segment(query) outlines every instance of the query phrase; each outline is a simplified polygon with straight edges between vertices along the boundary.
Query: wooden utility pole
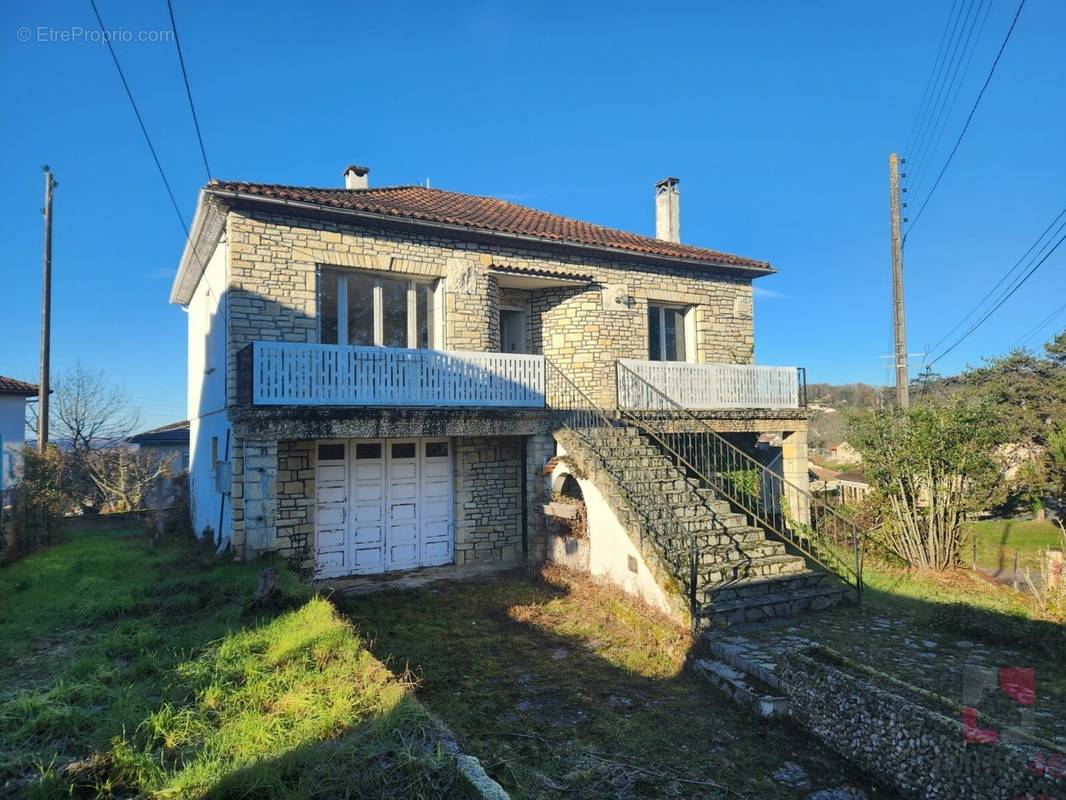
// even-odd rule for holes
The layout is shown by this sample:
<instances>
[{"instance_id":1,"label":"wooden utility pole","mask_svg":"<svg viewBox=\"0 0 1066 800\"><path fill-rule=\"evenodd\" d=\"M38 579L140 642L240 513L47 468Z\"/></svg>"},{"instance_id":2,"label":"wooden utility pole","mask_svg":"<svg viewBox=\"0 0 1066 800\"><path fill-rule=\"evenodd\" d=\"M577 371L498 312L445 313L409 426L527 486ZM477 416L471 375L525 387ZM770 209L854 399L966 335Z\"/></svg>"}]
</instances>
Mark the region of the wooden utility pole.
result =
<instances>
[{"instance_id":1,"label":"wooden utility pole","mask_svg":"<svg viewBox=\"0 0 1066 800\"><path fill-rule=\"evenodd\" d=\"M57 183L46 164L43 168L45 179L44 232L42 288L42 300L40 370L38 413L37 446L39 452L44 452L48 443L50 376L50 328L51 282L52 218L52 196Z\"/></svg>"},{"instance_id":2,"label":"wooden utility pole","mask_svg":"<svg viewBox=\"0 0 1066 800\"><path fill-rule=\"evenodd\" d=\"M899 408L907 408L909 404L908 356L906 346L903 280L902 275L902 254L899 188L899 159L897 153L892 153L889 158L889 174L892 270L894 344L895 377L897 401Z\"/></svg>"}]
</instances>

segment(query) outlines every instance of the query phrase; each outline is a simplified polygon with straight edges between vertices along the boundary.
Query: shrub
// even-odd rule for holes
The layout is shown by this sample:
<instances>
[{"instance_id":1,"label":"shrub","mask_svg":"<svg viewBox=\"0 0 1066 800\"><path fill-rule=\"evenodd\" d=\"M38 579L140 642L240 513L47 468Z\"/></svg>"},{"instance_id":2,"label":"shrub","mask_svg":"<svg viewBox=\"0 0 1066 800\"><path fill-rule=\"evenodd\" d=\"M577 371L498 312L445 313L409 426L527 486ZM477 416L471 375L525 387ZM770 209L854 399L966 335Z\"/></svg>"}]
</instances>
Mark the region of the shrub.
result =
<instances>
[{"instance_id":1,"label":"shrub","mask_svg":"<svg viewBox=\"0 0 1066 800\"><path fill-rule=\"evenodd\" d=\"M7 535L0 538L0 554L6 561L19 558L37 549L57 543L62 518L70 508L71 500L66 481L66 463L63 455L56 447L49 447L43 453L24 446L21 458L21 473L18 480L10 490L10 510Z\"/></svg>"}]
</instances>

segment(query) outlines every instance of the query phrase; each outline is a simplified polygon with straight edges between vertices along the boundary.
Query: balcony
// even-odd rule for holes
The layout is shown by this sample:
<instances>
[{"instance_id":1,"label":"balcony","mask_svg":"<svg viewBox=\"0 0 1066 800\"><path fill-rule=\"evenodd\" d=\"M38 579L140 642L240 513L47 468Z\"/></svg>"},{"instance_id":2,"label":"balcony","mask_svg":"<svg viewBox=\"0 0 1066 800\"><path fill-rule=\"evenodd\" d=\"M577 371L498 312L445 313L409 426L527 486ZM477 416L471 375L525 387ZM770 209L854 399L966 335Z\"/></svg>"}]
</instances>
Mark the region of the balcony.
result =
<instances>
[{"instance_id":1,"label":"balcony","mask_svg":"<svg viewBox=\"0 0 1066 800\"><path fill-rule=\"evenodd\" d=\"M708 411L728 409L794 409L806 406L806 389L805 372L802 368L723 364L696 364L684 362L644 361L624 359L619 361L617 392L619 407L623 409L668 410L676 405L692 411Z\"/></svg>"},{"instance_id":2,"label":"balcony","mask_svg":"<svg viewBox=\"0 0 1066 800\"><path fill-rule=\"evenodd\" d=\"M544 404L544 360L542 356L490 353L256 341L238 352L238 401L246 405L291 406L422 407L471 407L542 408Z\"/></svg>"}]
</instances>

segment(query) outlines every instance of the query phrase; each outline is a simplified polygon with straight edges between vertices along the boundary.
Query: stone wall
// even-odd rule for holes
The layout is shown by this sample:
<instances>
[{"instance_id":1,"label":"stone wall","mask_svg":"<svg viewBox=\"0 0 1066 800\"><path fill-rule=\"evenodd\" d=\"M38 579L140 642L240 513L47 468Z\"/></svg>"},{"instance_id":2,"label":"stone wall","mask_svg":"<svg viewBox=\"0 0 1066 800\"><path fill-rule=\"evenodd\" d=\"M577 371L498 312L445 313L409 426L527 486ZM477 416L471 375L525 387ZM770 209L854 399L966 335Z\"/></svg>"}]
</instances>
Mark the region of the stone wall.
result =
<instances>
[{"instance_id":1,"label":"stone wall","mask_svg":"<svg viewBox=\"0 0 1066 800\"><path fill-rule=\"evenodd\" d=\"M455 564L490 561L516 561L523 558L522 498L526 488L522 482L522 440L518 437L466 437L455 440L454 482L455 486Z\"/></svg>"},{"instance_id":2,"label":"stone wall","mask_svg":"<svg viewBox=\"0 0 1066 800\"><path fill-rule=\"evenodd\" d=\"M528 291L530 340L533 352L547 355L601 402L613 404L615 358L647 358L647 306L649 302L677 303L695 307L696 359L702 362L751 363L753 348L751 279L723 271L674 267L582 255L576 256L460 240L397 228L380 229L245 210L228 212L227 225L229 249L228 306L230 403L236 399L235 353L254 340L312 342L317 339L316 302L318 268L323 267L361 269L445 279L445 349L499 350L498 310L502 291L490 267L531 268L569 275L591 275L591 285Z\"/></svg>"},{"instance_id":3,"label":"stone wall","mask_svg":"<svg viewBox=\"0 0 1066 800\"><path fill-rule=\"evenodd\" d=\"M278 443L277 455L278 465L276 480L276 551L294 566L308 574L313 572L315 565L315 502L316 494L315 477L316 445L314 441L283 441Z\"/></svg>"},{"instance_id":4,"label":"stone wall","mask_svg":"<svg viewBox=\"0 0 1066 800\"><path fill-rule=\"evenodd\" d=\"M475 436L454 438L454 480L455 562L519 561L527 556L523 541L523 494L527 511L537 509L543 500L541 469L555 447L548 434L526 437ZM275 441L238 439L233 458L233 547L243 558L252 558L264 552L276 553L310 574L315 567L315 441ZM543 522L541 514L529 513L526 531L538 553L543 550ZM523 466L527 466L526 479L523 483ZM523 464L523 440L526 460Z\"/></svg>"},{"instance_id":5,"label":"stone wall","mask_svg":"<svg viewBox=\"0 0 1066 800\"><path fill-rule=\"evenodd\" d=\"M954 800L1010 800L1014 798L1061 797L1066 783L1062 771L1038 769L1048 756L1039 748L1002 743L982 744L965 741L962 719L948 716L951 710L875 684L873 679L844 670L808 653L793 652L782 656L781 676L787 686L789 713L797 722L844 757L907 798L950 798Z\"/></svg>"}]
</instances>

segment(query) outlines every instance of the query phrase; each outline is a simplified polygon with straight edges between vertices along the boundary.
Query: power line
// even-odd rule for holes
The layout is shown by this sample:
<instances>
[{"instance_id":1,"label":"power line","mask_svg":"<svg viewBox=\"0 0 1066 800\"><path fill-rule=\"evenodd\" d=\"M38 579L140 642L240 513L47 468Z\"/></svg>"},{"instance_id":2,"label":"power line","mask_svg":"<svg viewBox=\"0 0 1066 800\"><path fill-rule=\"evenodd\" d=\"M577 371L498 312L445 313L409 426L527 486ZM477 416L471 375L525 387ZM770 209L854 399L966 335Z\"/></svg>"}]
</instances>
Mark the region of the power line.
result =
<instances>
[{"instance_id":1,"label":"power line","mask_svg":"<svg viewBox=\"0 0 1066 800\"><path fill-rule=\"evenodd\" d=\"M953 0L953 4L939 42L936 56L925 87L919 108L911 127L904 150L907 154L911 153L911 145L915 140L915 136L919 121L923 119L923 115L926 109L927 103L931 96L931 88L934 84L934 79L939 73L941 58L945 52L944 46L949 30L952 26L952 22L959 0Z\"/></svg>"},{"instance_id":2,"label":"power line","mask_svg":"<svg viewBox=\"0 0 1066 800\"><path fill-rule=\"evenodd\" d=\"M1025 4L1025 0L1021 0L1010 26L993 62L992 66L957 139L938 175L932 187L922 203L917 214L908 227L907 232L904 236L904 242L912 229L917 223L940 183L948 167L952 161L970 125L976 111L988 87L1008 43Z\"/></svg>"},{"instance_id":3,"label":"power line","mask_svg":"<svg viewBox=\"0 0 1066 800\"><path fill-rule=\"evenodd\" d=\"M976 304L971 309L959 322L926 351L932 353L970 318L979 311L981 307L996 291L1002 284L1008 280L1015 271L1019 269L1025 261L1066 213L1066 206L1044 230L1022 256L1018 260Z\"/></svg>"},{"instance_id":4,"label":"power line","mask_svg":"<svg viewBox=\"0 0 1066 800\"><path fill-rule=\"evenodd\" d=\"M1066 303L1064 303L1031 328L1001 354L1004 355L1019 346L1027 342L1036 334L1066 310Z\"/></svg>"},{"instance_id":5,"label":"power line","mask_svg":"<svg viewBox=\"0 0 1066 800\"><path fill-rule=\"evenodd\" d=\"M174 12L171 0L167 0L167 4L179 62L185 86L190 109L196 132L203 161L208 180L211 178L211 171L209 166L203 137L201 131L192 95L181 46L176 27Z\"/></svg>"},{"instance_id":6,"label":"power line","mask_svg":"<svg viewBox=\"0 0 1066 800\"><path fill-rule=\"evenodd\" d=\"M128 83L99 12L95 0L89 0L101 32L136 118L171 203L185 236L186 243L201 269L203 279L212 295L216 296L207 277L206 269L197 252L195 246L192 242L189 228L185 221L170 184ZM224 305L220 301L216 309L225 324L227 317Z\"/></svg>"},{"instance_id":7,"label":"power line","mask_svg":"<svg viewBox=\"0 0 1066 800\"><path fill-rule=\"evenodd\" d=\"M1007 293L979 320L973 325L953 344L936 358L929 361L930 365L941 359L953 350L972 333L979 327L1015 293L1050 257L1066 239L1064 234L1051 248L1014 286L1011 290Z\"/></svg>"},{"instance_id":8,"label":"power line","mask_svg":"<svg viewBox=\"0 0 1066 800\"><path fill-rule=\"evenodd\" d=\"M925 160L930 154L927 147L938 124L946 101L950 98L975 26L985 0L979 0L979 4L975 7L974 0L970 0L969 6L961 13L956 25L957 39L954 31L948 44L952 51L944 63L944 69L932 96L927 115L915 141L916 148L913 155L912 169L925 169Z\"/></svg>"},{"instance_id":9,"label":"power line","mask_svg":"<svg viewBox=\"0 0 1066 800\"><path fill-rule=\"evenodd\" d=\"M955 72L950 81L944 98L945 102L941 105L931 129L925 156L917 158L918 165L915 170L915 177L910 190L917 193L927 177L927 169L930 163L928 159L936 153L967 78L992 7L991 0L985 6L983 1L984 13L981 17L981 6L979 6L968 31ZM965 58L965 65L958 69ZM978 34L974 38L975 28ZM980 16L980 24L976 23Z\"/></svg>"}]
</instances>

